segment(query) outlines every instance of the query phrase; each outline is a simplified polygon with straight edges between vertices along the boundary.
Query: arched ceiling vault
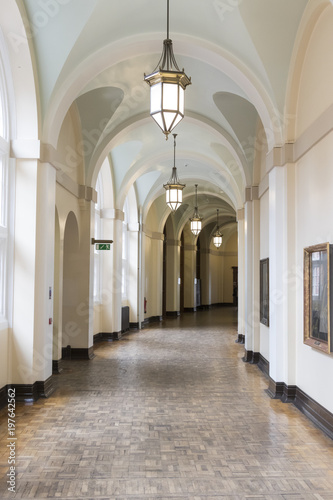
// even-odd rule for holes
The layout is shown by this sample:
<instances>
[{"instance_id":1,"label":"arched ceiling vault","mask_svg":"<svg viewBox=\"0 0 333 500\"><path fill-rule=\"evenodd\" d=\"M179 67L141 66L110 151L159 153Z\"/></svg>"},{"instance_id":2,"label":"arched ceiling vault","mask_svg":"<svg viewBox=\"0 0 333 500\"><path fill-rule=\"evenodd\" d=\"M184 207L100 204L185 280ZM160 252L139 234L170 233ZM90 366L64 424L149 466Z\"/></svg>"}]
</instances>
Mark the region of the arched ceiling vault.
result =
<instances>
[{"instance_id":1,"label":"arched ceiling vault","mask_svg":"<svg viewBox=\"0 0 333 500\"><path fill-rule=\"evenodd\" d=\"M101 166L108 159L112 173L115 206L121 209L128 191L133 188L139 205L147 217L152 207L166 220L168 213L165 207L163 185L170 176L173 158L173 140L167 141L149 115L149 89L142 76L152 71L158 62L166 32L166 0L123 0L119 2L107 0L66 0L42 3L35 0L17 0L21 11L26 13L26 31L32 42L40 99L39 105L42 129L42 141L57 148L59 135L69 109L77 114L81 129L81 147L84 153L86 185L94 185ZM194 184L198 183L203 195L202 206L207 221L214 216L217 206L227 204L232 213L243 206L245 187L253 184L254 159L258 150L268 151L285 141L284 114L290 66L298 30L310 2L305 0L258 0L231 2L192 0L170 1L170 34L178 64L192 79L185 98L186 116L174 131L178 134L176 162L179 176L186 184L183 196L189 206L182 211L183 218L193 205ZM264 144L259 144L255 132L264 129Z\"/></svg>"}]
</instances>

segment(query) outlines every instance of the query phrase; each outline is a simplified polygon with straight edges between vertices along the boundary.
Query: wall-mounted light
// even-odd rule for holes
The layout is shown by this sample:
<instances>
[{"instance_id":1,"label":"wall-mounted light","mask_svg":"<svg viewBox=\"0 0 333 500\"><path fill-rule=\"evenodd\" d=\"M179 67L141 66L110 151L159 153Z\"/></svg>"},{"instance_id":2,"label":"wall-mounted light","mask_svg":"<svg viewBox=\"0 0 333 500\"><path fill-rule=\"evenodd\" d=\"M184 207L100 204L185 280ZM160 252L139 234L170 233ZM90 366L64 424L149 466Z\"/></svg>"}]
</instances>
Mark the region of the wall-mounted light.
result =
<instances>
[{"instance_id":1,"label":"wall-mounted light","mask_svg":"<svg viewBox=\"0 0 333 500\"><path fill-rule=\"evenodd\" d=\"M184 116L184 106L185 90L187 85L191 84L191 80L185 73L183 68L182 72L177 65L173 51L172 41L169 37L169 0L167 0L167 37L163 42L163 49L161 57L152 74L144 75L144 79L150 86L150 114L165 134L167 139L168 135Z\"/></svg>"}]
</instances>

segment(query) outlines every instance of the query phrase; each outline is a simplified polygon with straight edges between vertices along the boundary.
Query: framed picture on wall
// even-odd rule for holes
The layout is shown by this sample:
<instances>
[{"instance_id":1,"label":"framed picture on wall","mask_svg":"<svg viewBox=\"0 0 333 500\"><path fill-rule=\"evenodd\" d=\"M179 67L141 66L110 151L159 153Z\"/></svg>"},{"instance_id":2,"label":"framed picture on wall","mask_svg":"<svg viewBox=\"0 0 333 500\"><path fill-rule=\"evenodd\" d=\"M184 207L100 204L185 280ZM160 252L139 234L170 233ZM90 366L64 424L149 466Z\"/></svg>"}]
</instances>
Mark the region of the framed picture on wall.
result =
<instances>
[{"instance_id":1,"label":"framed picture on wall","mask_svg":"<svg viewBox=\"0 0 333 500\"><path fill-rule=\"evenodd\" d=\"M323 352L328 353L332 353L332 326L331 322L332 302L332 272L331 270L333 246L328 243L325 243L305 248L304 251L304 343Z\"/></svg>"},{"instance_id":2,"label":"framed picture on wall","mask_svg":"<svg viewBox=\"0 0 333 500\"><path fill-rule=\"evenodd\" d=\"M269 259L268 258L260 260L260 322L266 326L269 326Z\"/></svg>"}]
</instances>

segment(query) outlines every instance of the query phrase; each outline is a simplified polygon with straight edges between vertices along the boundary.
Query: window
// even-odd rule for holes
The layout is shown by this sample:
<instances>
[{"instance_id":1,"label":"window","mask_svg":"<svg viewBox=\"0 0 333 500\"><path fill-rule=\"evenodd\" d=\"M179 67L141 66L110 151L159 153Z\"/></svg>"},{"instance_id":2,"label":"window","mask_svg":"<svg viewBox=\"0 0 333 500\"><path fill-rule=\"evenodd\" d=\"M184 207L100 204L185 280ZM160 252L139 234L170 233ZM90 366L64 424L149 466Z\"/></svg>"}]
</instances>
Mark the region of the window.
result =
<instances>
[{"instance_id":1,"label":"window","mask_svg":"<svg viewBox=\"0 0 333 500\"><path fill-rule=\"evenodd\" d=\"M6 110L8 106L7 105L6 91L3 67L0 52L0 320L4 320L8 319L7 302L8 304L8 247L9 242L8 219L8 173L9 151L9 142L5 132L8 128L6 121L7 114Z\"/></svg>"}]
</instances>

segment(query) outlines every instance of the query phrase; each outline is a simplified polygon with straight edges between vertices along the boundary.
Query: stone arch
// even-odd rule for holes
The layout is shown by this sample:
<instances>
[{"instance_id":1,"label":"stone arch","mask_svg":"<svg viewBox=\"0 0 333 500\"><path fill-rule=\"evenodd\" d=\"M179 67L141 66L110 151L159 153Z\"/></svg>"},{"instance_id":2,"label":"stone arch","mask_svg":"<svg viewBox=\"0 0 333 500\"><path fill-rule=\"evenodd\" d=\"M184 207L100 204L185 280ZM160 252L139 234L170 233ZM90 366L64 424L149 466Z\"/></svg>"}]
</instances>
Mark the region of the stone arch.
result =
<instances>
[{"instance_id":1,"label":"stone arch","mask_svg":"<svg viewBox=\"0 0 333 500\"><path fill-rule=\"evenodd\" d=\"M309 3L303 16L295 43L290 66L289 80L287 85L285 115L285 142L293 142L298 138L299 134L298 130L300 125L299 120L299 111L302 104L307 106L308 103L301 104L300 99L302 97L300 93L302 84L301 82L304 69L309 51L317 38L323 35L320 26L332 18L332 4L328 2ZM324 69L325 64L331 65L331 60L327 51L328 56L321 61ZM315 77L317 85L319 80L318 75L312 70L313 79ZM317 109L317 102L314 98L313 100Z\"/></svg>"}]
</instances>

